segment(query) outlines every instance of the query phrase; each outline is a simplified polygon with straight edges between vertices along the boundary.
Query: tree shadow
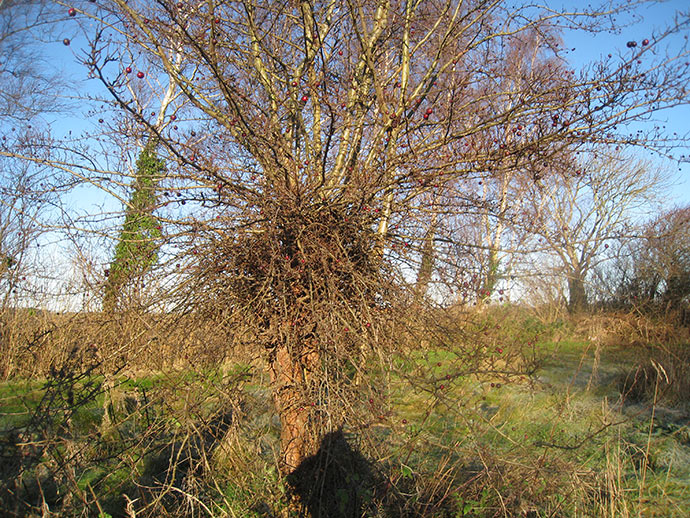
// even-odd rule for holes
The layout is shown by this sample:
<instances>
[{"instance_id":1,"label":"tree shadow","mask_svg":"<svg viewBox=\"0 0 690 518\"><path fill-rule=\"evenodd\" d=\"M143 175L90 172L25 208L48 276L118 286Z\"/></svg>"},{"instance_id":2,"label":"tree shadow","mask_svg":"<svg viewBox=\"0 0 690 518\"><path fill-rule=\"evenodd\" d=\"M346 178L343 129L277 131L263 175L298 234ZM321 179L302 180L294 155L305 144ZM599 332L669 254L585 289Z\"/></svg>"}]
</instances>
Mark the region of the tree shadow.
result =
<instances>
[{"instance_id":1,"label":"tree shadow","mask_svg":"<svg viewBox=\"0 0 690 518\"><path fill-rule=\"evenodd\" d=\"M39 475L28 477L24 474L35 465L40 457L40 450L19 445L22 441L18 432L14 430L7 432L3 430L0 435L0 515L10 517L21 517L31 515L31 511L40 508L42 501L54 505L60 500L55 482L50 473L44 473L40 484L38 484Z\"/></svg>"},{"instance_id":2,"label":"tree shadow","mask_svg":"<svg viewBox=\"0 0 690 518\"><path fill-rule=\"evenodd\" d=\"M154 512L163 513L167 516L183 516L194 515L192 511L186 508L187 500L184 495L189 492L193 493L195 489L188 484L196 479L203 479L208 458L223 438L233 423L234 415L230 409L219 412L204 426L189 434L175 440L165 435L156 440L157 445L152 447L144 457L144 466L136 481L126 484L115 494L101 502L102 509L114 518L124 518L132 514L126 510L128 497L133 503L132 507L135 512Z\"/></svg>"},{"instance_id":3,"label":"tree shadow","mask_svg":"<svg viewBox=\"0 0 690 518\"><path fill-rule=\"evenodd\" d=\"M328 434L323 438L319 449L316 454L305 459L296 470L288 476L288 483L292 492L298 499L303 508L311 518L359 518L371 504L376 486L376 477L369 462L357 451L350 446L342 430L338 430Z\"/></svg>"}]
</instances>

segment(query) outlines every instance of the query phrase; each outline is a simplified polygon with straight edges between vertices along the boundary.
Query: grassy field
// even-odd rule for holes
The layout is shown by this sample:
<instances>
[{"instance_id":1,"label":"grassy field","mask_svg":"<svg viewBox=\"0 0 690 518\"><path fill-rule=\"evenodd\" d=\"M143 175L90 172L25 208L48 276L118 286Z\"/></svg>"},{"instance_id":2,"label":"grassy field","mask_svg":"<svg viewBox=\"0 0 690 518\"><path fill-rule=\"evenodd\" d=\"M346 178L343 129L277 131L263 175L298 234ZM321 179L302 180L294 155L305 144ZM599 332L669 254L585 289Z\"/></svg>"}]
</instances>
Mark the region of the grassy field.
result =
<instances>
[{"instance_id":1,"label":"grassy field","mask_svg":"<svg viewBox=\"0 0 690 518\"><path fill-rule=\"evenodd\" d=\"M539 367L529 377L465 376L458 363L459 351L429 347L397 359L398 373L416 372L418 384L398 374L391 376L388 394L370 387L371 397L357 403L367 433L347 428L343 436L358 458L377 459L360 474L363 489L355 494L338 487L330 497L344 511L353 498L369 516L536 517L690 517L690 429L688 401L671 393L668 368L658 362L641 362L641 349L572 338L537 342L532 345ZM46 510L82 509L89 516L285 516L284 493L276 469L279 423L272 411L266 374L250 364L235 364L217 369L182 368L167 373L129 378L61 373L47 380L14 380L0 384L0 450L2 465L2 506L7 516L51 516ZM510 357L509 344L496 349L496 355Z\"/></svg>"}]
</instances>

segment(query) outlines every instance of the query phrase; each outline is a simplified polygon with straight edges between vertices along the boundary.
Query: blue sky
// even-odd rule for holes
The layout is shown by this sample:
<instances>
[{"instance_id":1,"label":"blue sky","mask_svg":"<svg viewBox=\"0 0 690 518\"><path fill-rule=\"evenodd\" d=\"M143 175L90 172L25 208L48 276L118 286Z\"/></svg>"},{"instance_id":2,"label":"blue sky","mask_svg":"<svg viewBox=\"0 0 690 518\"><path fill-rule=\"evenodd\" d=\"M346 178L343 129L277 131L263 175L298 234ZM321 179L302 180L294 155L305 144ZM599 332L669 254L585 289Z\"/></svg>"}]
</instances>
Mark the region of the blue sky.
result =
<instances>
[{"instance_id":1,"label":"blue sky","mask_svg":"<svg viewBox=\"0 0 690 518\"><path fill-rule=\"evenodd\" d=\"M672 22L677 11L683 9L690 13L690 0L669 0L636 7L630 15L618 16L616 20L617 32L594 34L582 31L567 31L563 33L565 47L569 49L566 55L575 70L609 53L616 55L627 51L626 42L630 40L640 41L645 38L653 40L655 35ZM74 82L75 91L87 92L93 88L103 88L94 80L87 80L87 70L76 62L76 56L83 52L80 48L84 42L77 34L77 23L89 23L87 19L65 19L63 33L58 35L57 42L50 46L48 59L50 64L59 69L66 79ZM690 162L681 163L664 161L657 157L652 157L655 163L672 171L674 186L670 192L668 204L690 204ZM94 130L98 116L92 114L88 119L78 108L72 116L47 116L56 135L65 135L70 129L75 136L86 130ZM670 133L688 134L690 130L690 107L686 106L658 113L657 117ZM577 7L582 3L574 0L544 0L545 4L555 9L557 5L573 5ZM109 201L106 196L93 193L93 202L98 204ZM676 156L690 156L690 146L675 152ZM61 43L63 37L69 37L73 43L67 47Z\"/></svg>"},{"instance_id":2,"label":"blue sky","mask_svg":"<svg viewBox=\"0 0 690 518\"><path fill-rule=\"evenodd\" d=\"M684 10L687 18L690 13L690 0L668 0L637 7L631 16L619 16L617 21L618 33L602 33L594 34L581 31L566 31L563 35L565 47L569 49L568 56L569 60L576 69L611 53L615 56L620 52L626 53L626 42L633 41L641 42L645 38L652 39L667 26L673 23L677 12ZM665 161L654 155L650 155L650 159L661 167L668 167L671 171L673 184L666 202L667 206L690 204L690 163L687 159L690 155L690 146L687 145L674 153L676 157L685 156L687 161ZM680 135L690 135L690 106L683 106L657 113L656 118L666 127L666 131L670 133L676 132ZM684 35L679 35L676 42Z\"/></svg>"}]
</instances>

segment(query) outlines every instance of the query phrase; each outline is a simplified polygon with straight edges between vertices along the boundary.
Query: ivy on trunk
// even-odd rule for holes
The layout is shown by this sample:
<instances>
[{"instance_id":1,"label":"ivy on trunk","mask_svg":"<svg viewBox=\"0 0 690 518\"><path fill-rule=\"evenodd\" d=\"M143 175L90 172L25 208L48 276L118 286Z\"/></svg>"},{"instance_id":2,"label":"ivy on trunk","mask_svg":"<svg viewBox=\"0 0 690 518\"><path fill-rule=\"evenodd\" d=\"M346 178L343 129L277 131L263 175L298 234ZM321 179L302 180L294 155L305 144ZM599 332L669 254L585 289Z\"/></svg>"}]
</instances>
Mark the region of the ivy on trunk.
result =
<instances>
[{"instance_id":1,"label":"ivy on trunk","mask_svg":"<svg viewBox=\"0 0 690 518\"><path fill-rule=\"evenodd\" d=\"M160 223L154 212L157 202L156 187L164 171L164 163L156 154L154 143L149 143L142 150L137 161L131 196L125 211L125 219L110 267L106 272L107 279L103 301L103 309L107 312L117 310L123 300L129 302L137 298L143 283L143 277L157 261L158 243L155 241L161 237Z\"/></svg>"}]
</instances>

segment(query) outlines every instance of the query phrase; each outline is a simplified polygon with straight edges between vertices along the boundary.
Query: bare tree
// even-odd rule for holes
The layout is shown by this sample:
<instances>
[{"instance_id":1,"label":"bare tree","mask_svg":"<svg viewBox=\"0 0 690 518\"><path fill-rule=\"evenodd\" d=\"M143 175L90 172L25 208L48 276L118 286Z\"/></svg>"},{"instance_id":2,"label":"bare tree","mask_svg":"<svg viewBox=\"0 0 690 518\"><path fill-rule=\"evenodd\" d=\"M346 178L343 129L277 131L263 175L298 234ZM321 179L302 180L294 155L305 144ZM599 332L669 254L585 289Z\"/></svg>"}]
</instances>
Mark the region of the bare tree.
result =
<instances>
[{"instance_id":1,"label":"bare tree","mask_svg":"<svg viewBox=\"0 0 690 518\"><path fill-rule=\"evenodd\" d=\"M649 162L616 152L610 153L601 148L584 158L564 163L560 172L538 182L526 196L530 204L529 214L533 222L532 230L537 239L533 246L557 257L560 266L555 273L567 282L568 298L568 307L571 312L583 311L588 305L587 284L589 275L609 254L605 253L610 246L635 234L633 222L643 214L656 209L665 185L667 175L665 171Z\"/></svg>"},{"instance_id":2,"label":"bare tree","mask_svg":"<svg viewBox=\"0 0 690 518\"><path fill-rule=\"evenodd\" d=\"M683 304L687 304L690 291L690 265L688 249L688 227L690 210L687 206L666 211L644 225L638 237L627 243L615 270L614 280L617 284L617 302L643 307L663 307L666 312L678 310Z\"/></svg>"},{"instance_id":3,"label":"bare tree","mask_svg":"<svg viewBox=\"0 0 690 518\"><path fill-rule=\"evenodd\" d=\"M49 163L53 155L49 149L56 144L47 121L49 114L65 111L69 105L64 94L67 84L65 80L45 57L44 46L56 36L55 22L61 18L62 9L48 0L4 0L0 5L0 253L3 265L0 269L3 291L2 310L11 305L16 306L19 300L24 304L36 304L38 299L36 276L38 268L28 271L28 264L36 260L37 239L48 227L46 216L58 199L58 194L65 186L65 179L58 170L51 170ZM9 304L13 294L18 295Z\"/></svg>"},{"instance_id":4,"label":"bare tree","mask_svg":"<svg viewBox=\"0 0 690 518\"><path fill-rule=\"evenodd\" d=\"M60 93L66 85L64 79L56 71L51 69L40 47L46 41L50 41L55 35L55 23L59 18L57 6L51 2L43 0L4 0L0 5L0 123L6 122L10 124L30 120L34 115L64 110L67 103L63 100L59 100Z\"/></svg>"},{"instance_id":5,"label":"bare tree","mask_svg":"<svg viewBox=\"0 0 690 518\"><path fill-rule=\"evenodd\" d=\"M558 161L563 148L563 142L559 141L540 148L536 157L534 153L520 154L508 154L471 182L470 191L475 187L478 192L474 214L468 214L469 232L475 235L466 243L473 252L477 278L475 287L479 300L486 300L493 294L499 281L509 276L513 261L518 257L519 245L524 242L525 227L517 224L525 212L522 208L526 201L524 194L533 179L540 176L551 163ZM527 30L509 39L505 53L505 69L502 74L495 75L490 79L498 89L510 94L487 98L487 105L498 112L509 112L522 102L521 94L535 81L541 81L545 90L549 81L557 92L562 86L561 77L573 73L566 62L558 59L555 55L542 49L545 44L558 45L562 43L558 36L558 32L547 26L532 30ZM499 149L506 149L523 140L523 134L542 122L524 117L517 122L496 128L485 136L485 145L498 144Z\"/></svg>"},{"instance_id":6,"label":"bare tree","mask_svg":"<svg viewBox=\"0 0 690 518\"><path fill-rule=\"evenodd\" d=\"M613 13L605 9L559 14L529 6L513 8L502 2L403 2L357 0L350 2L233 2L202 4L114 0L84 7L101 24L85 27L91 50L86 62L126 121L121 134L143 141L156 141L169 170L160 183L159 217L165 222L168 260L160 263L176 281L167 308L192 311L254 344L270 374L272 395L281 425L281 473L290 475L315 451L325 434L347 424L362 430L368 421L357 410L369 387L360 382L373 371L372 358L385 359L397 346L397 323L404 323L415 295L410 272L417 272L431 237L453 243L453 229L440 226L456 217L471 198L462 186L468 177L493 176L494 170L532 179L553 174L549 166L561 156L597 142L653 144L654 134L631 139L615 130L663 106L687 103L687 70L677 58L685 53L655 58L654 53L680 26L594 65L579 77L547 62L563 58L549 27L572 20L585 20L592 30ZM527 80L502 80L509 60L507 41L535 31L543 35L538 44L546 65L535 68ZM177 117L175 125L157 126L158 108L141 109L129 88L161 93L159 80L168 78L182 94L170 107ZM51 162L109 191L122 178L89 161ZM435 261L452 265L445 248L438 247ZM417 285L425 284L429 269L423 266Z\"/></svg>"},{"instance_id":7,"label":"bare tree","mask_svg":"<svg viewBox=\"0 0 690 518\"><path fill-rule=\"evenodd\" d=\"M37 176L30 171L26 164L16 162L9 167L8 161L4 161L4 167L0 168L0 191L1 195L0 210L0 281L2 288L2 300L0 304L0 310L5 310L10 304L11 297L18 294L18 288L22 281L26 281L30 250L35 246L35 239L40 230L38 216L45 203L40 196L41 190L37 180Z\"/></svg>"},{"instance_id":8,"label":"bare tree","mask_svg":"<svg viewBox=\"0 0 690 518\"><path fill-rule=\"evenodd\" d=\"M13 333L21 328L22 315L17 312L18 308L36 306L41 303L41 288L37 282L41 267L41 252L39 238L45 231L50 211L58 196L59 175L52 175L49 168L28 161L0 155L0 351L2 359L0 363L0 378L11 376L13 363L16 353ZM28 156L41 156L46 137L39 129L29 129L24 132L15 131L0 143L0 153L9 147Z\"/></svg>"}]
</instances>

